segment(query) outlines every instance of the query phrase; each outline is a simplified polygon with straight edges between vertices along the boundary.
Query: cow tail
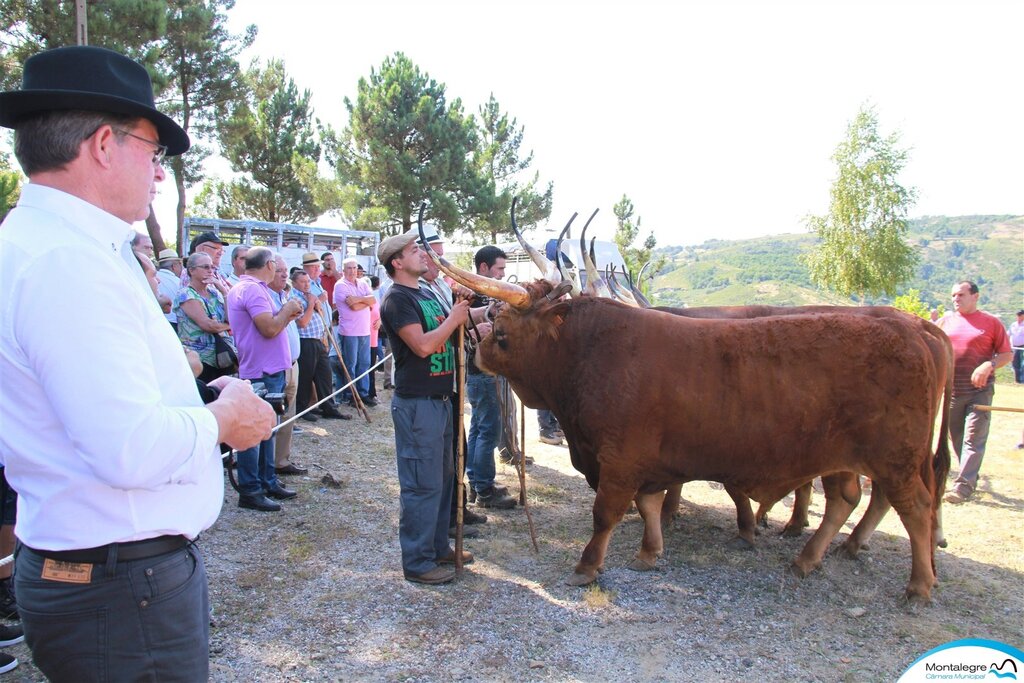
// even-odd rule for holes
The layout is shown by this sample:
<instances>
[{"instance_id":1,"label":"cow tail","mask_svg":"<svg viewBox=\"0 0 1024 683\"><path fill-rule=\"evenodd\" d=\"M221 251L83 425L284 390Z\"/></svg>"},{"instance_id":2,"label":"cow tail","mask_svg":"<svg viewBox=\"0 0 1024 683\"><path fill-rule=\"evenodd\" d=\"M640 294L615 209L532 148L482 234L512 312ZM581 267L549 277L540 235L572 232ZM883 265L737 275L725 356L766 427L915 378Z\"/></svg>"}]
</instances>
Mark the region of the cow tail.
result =
<instances>
[{"instance_id":1,"label":"cow tail","mask_svg":"<svg viewBox=\"0 0 1024 683\"><path fill-rule=\"evenodd\" d=\"M938 510L945 490L945 483L951 467L951 460L949 444L949 418L953 387L953 376L952 367L949 367L941 407L941 418L938 437L938 442L932 464L935 481L935 485L933 493L933 508Z\"/></svg>"}]
</instances>

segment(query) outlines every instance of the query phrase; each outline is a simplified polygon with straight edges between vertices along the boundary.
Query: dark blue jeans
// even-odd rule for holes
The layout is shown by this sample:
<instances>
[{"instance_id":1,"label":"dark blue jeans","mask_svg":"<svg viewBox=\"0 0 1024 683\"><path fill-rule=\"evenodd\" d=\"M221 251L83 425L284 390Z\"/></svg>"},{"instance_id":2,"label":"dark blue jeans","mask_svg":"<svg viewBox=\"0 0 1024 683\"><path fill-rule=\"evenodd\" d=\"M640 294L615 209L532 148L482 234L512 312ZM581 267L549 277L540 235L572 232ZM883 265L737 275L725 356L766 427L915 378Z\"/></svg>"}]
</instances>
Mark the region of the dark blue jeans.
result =
<instances>
[{"instance_id":1,"label":"dark blue jeans","mask_svg":"<svg viewBox=\"0 0 1024 683\"><path fill-rule=\"evenodd\" d=\"M501 421L498 404L494 376L481 373L467 375L467 395L472 408L472 417L467 439L466 471L471 485L476 492L482 492L494 485L496 470L494 451L497 445L501 428Z\"/></svg>"},{"instance_id":2,"label":"dark blue jeans","mask_svg":"<svg viewBox=\"0 0 1024 683\"><path fill-rule=\"evenodd\" d=\"M354 380L359 375L367 371L370 365L369 336L338 336L343 359L350 376ZM364 399L368 397L369 385L369 377L367 376L355 381L355 387L359 393L360 397ZM342 393L342 400L351 401L350 389Z\"/></svg>"},{"instance_id":3,"label":"dark blue jeans","mask_svg":"<svg viewBox=\"0 0 1024 683\"><path fill-rule=\"evenodd\" d=\"M399 532L403 568L406 573L422 574L436 567L438 559L445 557L450 550L448 539L449 517L453 487L454 465L452 452L453 434L452 401L426 398L405 398L395 395L392 401L391 410L395 431L397 466L400 489L400 509Z\"/></svg>"},{"instance_id":4,"label":"dark blue jeans","mask_svg":"<svg viewBox=\"0 0 1024 683\"><path fill-rule=\"evenodd\" d=\"M275 438L273 436L256 446L236 453L238 486L241 494L246 495L257 495L277 486L277 481L275 469ZM271 374L264 374L260 380L251 380L262 382L269 393L280 393L284 391L285 381L285 371Z\"/></svg>"},{"instance_id":5,"label":"dark blue jeans","mask_svg":"<svg viewBox=\"0 0 1024 683\"><path fill-rule=\"evenodd\" d=\"M26 643L32 651L34 665L51 681L85 682L100 681L207 681L209 673L209 603L206 574L201 555L194 545L142 560L91 565L89 583L70 583L41 577L45 558L22 546L16 557L15 587Z\"/></svg>"}]
</instances>

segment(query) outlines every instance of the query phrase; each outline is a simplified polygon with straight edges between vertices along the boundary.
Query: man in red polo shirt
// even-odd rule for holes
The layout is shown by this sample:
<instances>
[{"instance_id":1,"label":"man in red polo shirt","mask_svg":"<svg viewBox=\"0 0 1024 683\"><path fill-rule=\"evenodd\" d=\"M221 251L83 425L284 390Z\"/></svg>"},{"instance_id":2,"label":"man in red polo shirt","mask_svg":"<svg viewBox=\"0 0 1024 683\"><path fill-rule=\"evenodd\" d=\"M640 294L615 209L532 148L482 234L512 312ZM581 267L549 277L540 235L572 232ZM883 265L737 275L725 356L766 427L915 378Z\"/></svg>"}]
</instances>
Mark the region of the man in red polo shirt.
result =
<instances>
[{"instance_id":1,"label":"man in red polo shirt","mask_svg":"<svg viewBox=\"0 0 1024 683\"><path fill-rule=\"evenodd\" d=\"M953 287L951 295L954 311L936 322L950 338L954 352L954 384L950 412L950 436L961 468L951 491L943 498L947 503L960 504L970 498L976 488L990 425L990 413L976 407L991 405L994 393L995 370L1008 364L1013 359L1009 338L1000 320L994 316L978 310L979 290L974 282L962 281Z\"/></svg>"}]
</instances>

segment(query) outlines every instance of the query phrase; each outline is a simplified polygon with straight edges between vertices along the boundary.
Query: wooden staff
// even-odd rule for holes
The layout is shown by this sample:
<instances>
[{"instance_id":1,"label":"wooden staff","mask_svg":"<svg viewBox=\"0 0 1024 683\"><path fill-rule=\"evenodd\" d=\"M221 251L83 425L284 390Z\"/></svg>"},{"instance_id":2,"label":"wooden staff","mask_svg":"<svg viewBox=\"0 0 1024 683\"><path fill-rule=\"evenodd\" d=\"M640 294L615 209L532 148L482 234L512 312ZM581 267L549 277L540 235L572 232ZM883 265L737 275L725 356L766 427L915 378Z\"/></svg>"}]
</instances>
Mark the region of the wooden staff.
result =
<instances>
[{"instance_id":1,"label":"wooden staff","mask_svg":"<svg viewBox=\"0 0 1024 683\"><path fill-rule=\"evenodd\" d=\"M340 348L332 330L328 329L327 334L337 354L340 366L347 382L350 386L350 392L356 409L361 412L368 424L372 422L368 411L362 401L358 391L348 371Z\"/></svg>"},{"instance_id":2,"label":"wooden staff","mask_svg":"<svg viewBox=\"0 0 1024 683\"><path fill-rule=\"evenodd\" d=\"M1024 413L1024 409L1018 408L1005 407L1001 407L985 405L975 405L974 408L980 411L987 412L996 411L1000 411L1020 413Z\"/></svg>"},{"instance_id":3,"label":"wooden staff","mask_svg":"<svg viewBox=\"0 0 1024 683\"><path fill-rule=\"evenodd\" d=\"M464 415L464 401L466 377L465 372L465 326L460 326L458 331L456 355L456 361L458 380L458 390L455 397L457 404L454 411L457 422L457 434L456 487L455 494L457 498L455 552L455 567L458 574L462 574L463 568L462 554L463 550L464 497L464 478L463 473L465 464Z\"/></svg>"},{"instance_id":4,"label":"wooden staff","mask_svg":"<svg viewBox=\"0 0 1024 683\"><path fill-rule=\"evenodd\" d=\"M520 400L520 458L518 463L520 479L520 502L526 514L532 542L535 552L539 553L539 547L537 541L536 533L531 511L528 505L528 500L526 494L526 475L525 470L526 466L525 429L525 405Z\"/></svg>"}]
</instances>

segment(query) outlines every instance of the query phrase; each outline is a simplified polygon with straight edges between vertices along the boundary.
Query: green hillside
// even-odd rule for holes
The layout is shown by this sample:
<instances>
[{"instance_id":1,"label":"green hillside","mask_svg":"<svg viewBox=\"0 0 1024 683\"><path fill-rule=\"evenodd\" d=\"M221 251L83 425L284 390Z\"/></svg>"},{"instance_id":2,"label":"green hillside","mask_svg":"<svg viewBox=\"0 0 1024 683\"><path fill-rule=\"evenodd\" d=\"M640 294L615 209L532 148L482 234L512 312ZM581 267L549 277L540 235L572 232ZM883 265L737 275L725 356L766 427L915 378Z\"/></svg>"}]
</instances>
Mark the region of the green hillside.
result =
<instances>
[{"instance_id":1,"label":"green hillside","mask_svg":"<svg viewBox=\"0 0 1024 683\"><path fill-rule=\"evenodd\" d=\"M851 304L856 302L814 288L799 257L813 246L815 238L808 234L787 234L737 241L710 240L698 246L664 248L657 251L670 261L654 280L656 304L683 306L760 304L797 305L820 303ZM910 241L920 249L921 260L915 279L899 290L918 289L922 300L931 306L948 305L950 287L957 281L967 278L976 281L982 289L981 306L1009 321L1013 313L1024 305L1024 216L963 216L959 217L923 217L910 221ZM880 296L869 303L886 304L892 300Z\"/></svg>"}]
</instances>

